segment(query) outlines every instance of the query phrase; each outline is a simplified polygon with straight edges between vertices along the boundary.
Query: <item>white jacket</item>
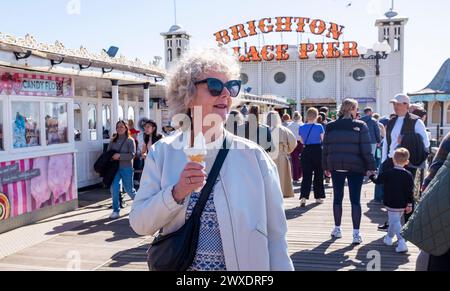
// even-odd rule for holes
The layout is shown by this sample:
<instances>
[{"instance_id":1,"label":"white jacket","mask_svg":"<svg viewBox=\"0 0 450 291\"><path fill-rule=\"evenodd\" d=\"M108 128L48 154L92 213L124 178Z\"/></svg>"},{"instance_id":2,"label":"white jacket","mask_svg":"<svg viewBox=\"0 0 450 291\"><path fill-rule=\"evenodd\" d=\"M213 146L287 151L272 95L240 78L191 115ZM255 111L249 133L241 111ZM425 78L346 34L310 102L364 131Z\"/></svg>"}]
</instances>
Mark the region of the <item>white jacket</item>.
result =
<instances>
[{"instance_id":1,"label":"white jacket","mask_svg":"<svg viewBox=\"0 0 450 291\"><path fill-rule=\"evenodd\" d=\"M275 164L265 152L257 145L252 142L227 134L234 139L233 146L228 155L220 172L220 181L223 187L216 187L214 191L214 201L217 213L227 269L229 271L284 271L293 270L293 265L289 256L286 238L287 228L283 199L277 170ZM173 200L172 191L179 180L181 174L188 161L182 149L175 149L173 145L182 144L183 135L179 133L165 139L154 145L146 160L139 191L135 199L130 216L130 223L135 232L141 235L153 235L163 228L165 234L176 231L184 225L189 198L187 198L184 205L179 205Z\"/></svg>"}]
</instances>

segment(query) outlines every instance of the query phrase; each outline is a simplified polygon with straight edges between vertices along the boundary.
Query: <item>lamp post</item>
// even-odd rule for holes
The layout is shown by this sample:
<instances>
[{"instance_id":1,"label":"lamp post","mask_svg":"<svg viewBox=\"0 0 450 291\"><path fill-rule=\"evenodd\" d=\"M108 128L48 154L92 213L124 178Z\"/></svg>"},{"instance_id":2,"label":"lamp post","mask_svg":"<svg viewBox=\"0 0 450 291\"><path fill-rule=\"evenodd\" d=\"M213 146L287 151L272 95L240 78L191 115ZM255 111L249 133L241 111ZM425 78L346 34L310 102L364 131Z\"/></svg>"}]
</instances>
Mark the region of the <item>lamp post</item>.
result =
<instances>
[{"instance_id":1,"label":"lamp post","mask_svg":"<svg viewBox=\"0 0 450 291\"><path fill-rule=\"evenodd\" d=\"M375 60L376 62L375 69L376 67L376 103L377 113L381 114L381 108L380 85L380 60L386 60L391 51L391 47L386 40L381 43L375 43L372 49L372 53L367 53L370 51L366 48L361 48L360 50L361 58L365 60Z\"/></svg>"}]
</instances>

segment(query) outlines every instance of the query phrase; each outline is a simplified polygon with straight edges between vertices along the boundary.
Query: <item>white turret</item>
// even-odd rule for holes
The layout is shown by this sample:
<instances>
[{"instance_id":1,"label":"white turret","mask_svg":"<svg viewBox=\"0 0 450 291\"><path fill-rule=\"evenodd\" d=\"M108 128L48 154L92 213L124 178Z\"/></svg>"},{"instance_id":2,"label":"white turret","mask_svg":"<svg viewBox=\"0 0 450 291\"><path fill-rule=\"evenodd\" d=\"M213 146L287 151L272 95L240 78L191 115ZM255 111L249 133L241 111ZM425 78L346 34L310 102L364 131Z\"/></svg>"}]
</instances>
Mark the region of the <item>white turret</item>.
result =
<instances>
[{"instance_id":1,"label":"white turret","mask_svg":"<svg viewBox=\"0 0 450 291\"><path fill-rule=\"evenodd\" d=\"M169 31L160 35L164 37L165 47L165 53L166 69L169 70L173 64L177 62L189 49L189 44L191 36L185 31L184 31L182 27L178 25L173 25L169 30Z\"/></svg>"}]
</instances>

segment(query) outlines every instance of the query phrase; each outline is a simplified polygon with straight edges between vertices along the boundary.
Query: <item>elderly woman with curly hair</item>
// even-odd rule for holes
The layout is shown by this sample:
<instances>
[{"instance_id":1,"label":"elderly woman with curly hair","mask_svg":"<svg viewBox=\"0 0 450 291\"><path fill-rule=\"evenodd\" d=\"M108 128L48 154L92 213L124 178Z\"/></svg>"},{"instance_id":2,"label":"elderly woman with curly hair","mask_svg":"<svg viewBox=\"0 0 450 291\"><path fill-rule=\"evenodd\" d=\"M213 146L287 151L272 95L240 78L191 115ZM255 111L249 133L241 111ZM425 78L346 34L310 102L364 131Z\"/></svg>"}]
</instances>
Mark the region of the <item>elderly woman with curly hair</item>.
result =
<instances>
[{"instance_id":1,"label":"elderly woman with curly hair","mask_svg":"<svg viewBox=\"0 0 450 291\"><path fill-rule=\"evenodd\" d=\"M199 188L203 187L224 140L231 140L231 147L201 216L198 243L194 260L188 270L195 271L254 271L293 270L293 265L289 256L286 238L287 226L280 183L276 166L269 156L257 144L234 135L224 129L224 125L230 111L232 98L237 97L240 91L239 66L235 58L219 50L206 50L192 53L180 61L173 72L169 81L168 94L169 107L175 115L182 114L192 121L193 126L187 126L184 121L180 132L164 139L153 146L147 158L140 188L130 214L130 222L133 229L140 235L153 235L161 230L164 235L175 232L183 226L192 213L192 209L199 199ZM192 144L201 133L205 136L207 152L205 158L206 166L188 160L181 145Z\"/></svg>"}]
</instances>

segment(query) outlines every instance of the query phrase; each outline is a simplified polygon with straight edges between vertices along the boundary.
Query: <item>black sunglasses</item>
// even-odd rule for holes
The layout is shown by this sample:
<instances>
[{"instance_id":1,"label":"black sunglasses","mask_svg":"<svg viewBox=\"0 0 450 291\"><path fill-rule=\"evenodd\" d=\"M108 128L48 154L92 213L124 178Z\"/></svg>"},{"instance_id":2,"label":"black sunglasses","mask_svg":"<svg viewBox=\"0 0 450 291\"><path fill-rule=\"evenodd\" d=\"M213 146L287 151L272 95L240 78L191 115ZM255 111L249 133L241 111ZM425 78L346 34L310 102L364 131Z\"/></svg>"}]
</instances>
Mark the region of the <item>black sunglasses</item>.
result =
<instances>
[{"instance_id":1,"label":"black sunglasses","mask_svg":"<svg viewBox=\"0 0 450 291\"><path fill-rule=\"evenodd\" d=\"M207 78L207 79L195 82L194 84L197 85L204 83L206 83L209 91L212 96L217 97L221 95L225 87L230 92L230 96L232 97L236 97L238 96L241 89L241 81L239 80L231 80L224 84L221 80L214 78Z\"/></svg>"}]
</instances>

